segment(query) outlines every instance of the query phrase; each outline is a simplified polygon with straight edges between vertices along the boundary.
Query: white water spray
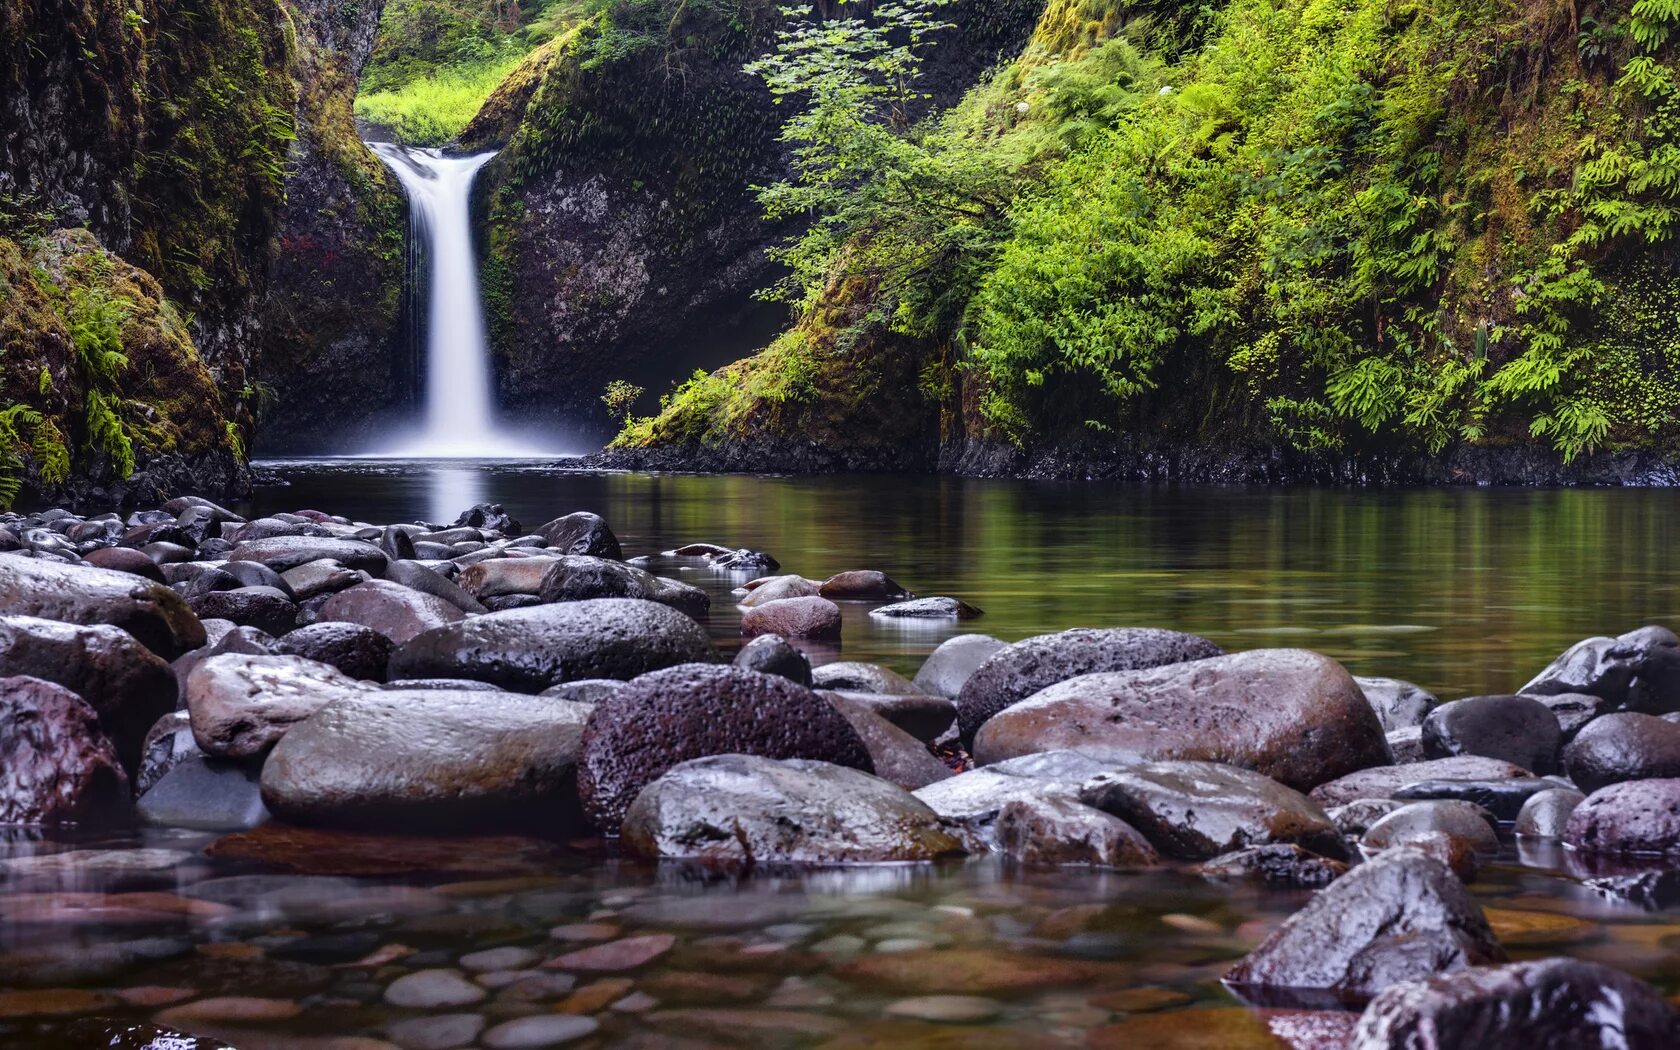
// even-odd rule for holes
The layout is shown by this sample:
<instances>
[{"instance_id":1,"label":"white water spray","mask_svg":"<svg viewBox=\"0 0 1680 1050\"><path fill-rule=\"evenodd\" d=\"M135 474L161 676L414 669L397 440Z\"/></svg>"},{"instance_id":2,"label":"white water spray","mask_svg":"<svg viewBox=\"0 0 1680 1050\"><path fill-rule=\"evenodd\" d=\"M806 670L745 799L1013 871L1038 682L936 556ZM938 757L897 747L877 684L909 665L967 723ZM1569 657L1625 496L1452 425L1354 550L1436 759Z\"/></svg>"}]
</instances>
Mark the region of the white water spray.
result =
<instances>
[{"instance_id":1,"label":"white water spray","mask_svg":"<svg viewBox=\"0 0 1680 1050\"><path fill-rule=\"evenodd\" d=\"M427 262L426 284L425 411L419 434L379 455L404 458L509 458L539 456L543 453L499 429L495 417L492 377L470 219L470 194L475 175L495 154L451 158L437 150L378 143L369 145L402 183L410 204L411 244L422 248Z\"/></svg>"}]
</instances>

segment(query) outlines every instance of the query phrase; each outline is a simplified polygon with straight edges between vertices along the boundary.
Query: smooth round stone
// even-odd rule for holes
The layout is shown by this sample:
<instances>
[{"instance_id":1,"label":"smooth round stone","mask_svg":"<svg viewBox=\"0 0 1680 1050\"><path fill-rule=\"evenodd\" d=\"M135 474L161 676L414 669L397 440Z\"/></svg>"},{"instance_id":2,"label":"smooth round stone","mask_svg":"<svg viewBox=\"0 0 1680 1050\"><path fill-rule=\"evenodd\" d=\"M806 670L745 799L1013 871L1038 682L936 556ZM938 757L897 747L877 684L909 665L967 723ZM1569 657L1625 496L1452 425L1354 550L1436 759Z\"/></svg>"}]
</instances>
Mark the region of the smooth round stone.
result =
<instances>
[{"instance_id":1,"label":"smooth round stone","mask_svg":"<svg viewBox=\"0 0 1680 1050\"><path fill-rule=\"evenodd\" d=\"M483 973L502 970L518 970L530 967L542 959L538 953L529 949L515 946L507 946L466 954L459 959L460 966L470 971Z\"/></svg>"},{"instance_id":2,"label":"smooth round stone","mask_svg":"<svg viewBox=\"0 0 1680 1050\"><path fill-rule=\"evenodd\" d=\"M496 1026L484 1034L482 1044L490 1050L522 1050L558 1046L589 1036L601 1027L593 1018L556 1014L519 1018Z\"/></svg>"},{"instance_id":3,"label":"smooth round stone","mask_svg":"<svg viewBox=\"0 0 1680 1050\"><path fill-rule=\"evenodd\" d=\"M413 1018L391 1024L386 1031L390 1039L405 1050L451 1050L471 1044L485 1027L485 1018L476 1014L448 1014Z\"/></svg>"},{"instance_id":4,"label":"smooth round stone","mask_svg":"<svg viewBox=\"0 0 1680 1050\"><path fill-rule=\"evenodd\" d=\"M1581 792L1565 788L1554 788L1530 796L1524 804L1516 819L1515 832L1520 837L1544 839L1562 839L1570 815L1587 797Z\"/></svg>"},{"instance_id":5,"label":"smooth round stone","mask_svg":"<svg viewBox=\"0 0 1680 1050\"><path fill-rule=\"evenodd\" d=\"M485 989L471 982L457 971L446 969L431 969L408 974L392 982L385 992L385 1001L391 1005L416 1009L436 1009L474 1005L487 997Z\"/></svg>"},{"instance_id":6,"label":"smooth round stone","mask_svg":"<svg viewBox=\"0 0 1680 1050\"><path fill-rule=\"evenodd\" d=\"M940 1023L969 1024L985 1022L997 1016L1001 1011L1001 1005L996 1001L981 997L957 995L934 995L903 999L888 1005L885 1011L888 1016Z\"/></svg>"},{"instance_id":7,"label":"smooth round stone","mask_svg":"<svg viewBox=\"0 0 1680 1050\"><path fill-rule=\"evenodd\" d=\"M886 938L875 945L875 951L882 953L893 953L925 950L934 946L932 941L925 939L910 937Z\"/></svg>"},{"instance_id":8,"label":"smooth round stone","mask_svg":"<svg viewBox=\"0 0 1680 1050\"><path fill-rule=\"evenodd\" d=\"M1543 774L1555 770L1563 733L1559 721L1549 708L1530 697L1511 695L1473 697L1444 704L1431 711L1423 721L1422 744L1426 756L1433 760L1469 754L1497 759Z\"/></svg>"}]
</instances>

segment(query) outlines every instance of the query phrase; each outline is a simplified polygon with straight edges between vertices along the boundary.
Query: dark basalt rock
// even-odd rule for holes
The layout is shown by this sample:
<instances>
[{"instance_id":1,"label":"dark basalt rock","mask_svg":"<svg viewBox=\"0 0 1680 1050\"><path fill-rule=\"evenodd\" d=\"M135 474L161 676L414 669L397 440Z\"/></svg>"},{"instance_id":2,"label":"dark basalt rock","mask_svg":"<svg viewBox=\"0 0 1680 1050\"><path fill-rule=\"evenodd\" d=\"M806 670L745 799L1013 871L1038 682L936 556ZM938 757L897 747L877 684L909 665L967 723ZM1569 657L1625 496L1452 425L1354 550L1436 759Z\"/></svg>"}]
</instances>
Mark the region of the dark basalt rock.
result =
<instances>
[{"instance_id":1,"label":"dark basalt rock","mask_svg":"<svg viewBox=\"0 0 1680 1050\"><path fill-rule=\"evenodd\" d=\"M579 790L587 815L601 830L615 831L637 793L667 770L691 759L724 754L752 755L773 759L804 758L873 771L867 748L846 720L817 693L782 678L725 666L690 664L644 675L630 682L622 691L596 705L583 738Z\"/></svg>"},{"instance_id":2,"label":"dark basalt rock","mask_svg":"<svg viewBox=\"0 0 1680 1050\"><path fill-rule=\"evenodd\" d=\"M1520 690L1522 694L1545 695L1584 693L1602 697L1618 707L1646 710L1653 714L1671 711L1680 698L1680 639L1663 627L1647 626L1616 637L1592 637L1575 644Z\"/></svg>"},{"instance_id":3,"label":"dark basalt rock","mask_svg":"<svg viewBox=\"0 0 1680 1050\"><path fill-rule=\"evenodd\" d=\"M1514 833L1520 837L1554 840L1563 838L1569 817L1586 797L1582 792L1565 788L1555 787L1529 797L1516 818Z\"/></svg>"},{"instance_id":4,"label":"dark basalt rock","mask_svg":"<svg viewBox=\"0 0 1680 1050\"><path fill-rule=\"evenodd\" d=\"M105 623L122 629L167 661L205 644L204 628L183 598L170 589L128 573L19 557L0 558L0 606L7 614L32 616L90 626Z\"/></svg>"},{"instance_id":5,"label":"dark basalt rock","mask_svg":"<svg viewBox=\"0 0 1680 1050\"><path fill-rule=\"evenodd\" d=\"M179 763L189 757L203 754L192 734L188 711L171 711L160 718L145 736L137 772L132 779L135 794L142 795Z\"/></svg>"},{"instance_id":6,"label":"dark basalt rock","mask_svg":"<svg viewBox=\"0 0 1680 1050\"><path fill-rule=\"evenodd\" d=\"M1472 803L1488 811L1499 821L1513 822L1532 796L1560 787L1557 782L1539 778L1476 781L1464 780L1427 780L1407 785L1392 793L1392 798L1405 801L1458 800Z\"/></svg>"},{"instance_id":7,"label":"dark basalt rock","mask_svg":"<svg viewBox=\"0 0 1680 1050\"><path fill-rule=\"evenodd\" d=\"M1061 866L1074 865L1124 869L1151 868L1162 862L1157 851L1143 835L1121 819L1093 807L1065 798L1053 796L1012 800L1001 807L993 827L998 850L1006 858L1026 866Z\"/></svg>"},{"instance_id":8,"label":"dark basalt rock","mask_svg":"<svg viewBox=\"0 0 1680 1050\"><path fill-rule=\"evenodd\" d=\"M956 598L947 596L934 596L889 604L870 611L870 616L891 619L936 620L966 621L979 618L984 615L982 610Z\"/></svg>"},{"instance_id":9,"label":"dark basalt rock","mask_svg":"<svg viewBox=\"0 0 1680 1050\"><path fill-rule=\"evenodd\" d=\"M391 659L391 678L463 677L489 681L515 691L536 693L562 682L584 679L627 680L648 672L684 663L711 662L717 657L705 630L691 618L658 603L627 599L596 599L490 614L426 631L400 647Z\"/></svg>"},{"instance_id":10,"label":"dark basalt rock","mask_svg":"<svg viewBox=\"0 0 1680 1050\"><path fill-rule=\"evenodd\" d=\"M1636 905L1651 910L1670 908L1680 902L1680 870L1666 869L1626 874L1603 876L1585 879L1582 885L1606 898Z\"/></svg>"},{"instance_id":11,"label":"dark basalt rock","mask_svg":"<svg viewBox=\"0 0 1680 1050\"><path fill-rule=\"evenodd\" d=\"M332 561L324 560L309 563L287 571L282 577L291 588L295 600L301 602L320 597L326 597L372 579L367 573L348 569Z\"/></svg>"},{"instance_id":12,"label":"dark basalt rock","mask_svg":"<svg viewBox=\"0 0 1680 1050\"><path fill-rule=\"evenodd\" d=\"M217 761L200 755L184 757L139 797L136 808L142 820L150 824L198 830L246 830L264 823L269 817L261 798L257 770L243 764Z\"/></svg>"},{"instance_id":13,"label":"dark basalt rock","mask_svg":"<svg viewBox=\"0 0 1680 1050\"><path fill-rule=\"evenodd\" d=\"M851 702L867 708L917 739L926 742L933 742L953 727L955 719L954 705L946 699L923 694L891 695L845 691L831 691L829 695L840 696Z\"/></svg>"},{"instance_id":14,"label":"dark basalt rock","mask_svg":"<svg viewBox=\"0 0 1680 1050\"><path fill-rule=\"evenodd\" d=\"M818 688L849 692L904 696L913 695L922 691L912 683L892 670L876 664L851 661L836 661L813 669L813 685Z\"/></svg>"},{"instance_id":15,"label":"dark basalt rock","mask_svg":"<svg viewBox=\"0 0 1680 1050\"><path fill-rule=\"evenodd\" d=\"M268 586L244 586L234 590L214 590L189 599L189 607L202 618L225 619L240 625L257 628L272 636L284 635L297 625L298 607L284 592Z\"/></svg>"},{"instance_id":16,"label":"dark basalt rock","mask_svg":"<svg viewBox=\"0 0 1680 1050\"><path fill-rule=\"evenodd\" d=\"M1355 677L1356 681L1378 715L1386 732L1422 725L1426 716L1441 702L1435 696L1415 684L1398 679L1375 677Z\"/></svg>"},{"instance_id":17,"label":"dark basalt rock","mask_svg":"<svg viewBox=\"0 0 1680 1050\"><path fill-rule=\"evenodd\" d=\"M556 555L586 555L618 561L623 561L623 551L618 539L600 516L589 512L576 512L548 522L535 531Z\"/></svg>"},{"instance_id":18,"label":"dark basalt rock","mask_svg":"<svg viewBox=\"0 0 1680 1050\"><path fill-rule=\"evenodd\" d=\"M1387 799L1409 785L1428 781L1445 780L1482 781L1508 779L1533 779L1532 772L1505 761L1477 756L1460 756L1402 765L1380 766L1361 770L1322 784L1312 789L1310 796L1321 805L1328 807L1340 806L1364 799Z\"/></svg>"},{"instance_id":19,"label":"dark basalt rock","mask_svg":"<svg viewBox=\"0 0 1680 1050\"><path fill-rule=\"evenodd\" d=\"M1059 683L991 718L977 735L971 752L980 766L1035 751L1074 748L1123 760L1183 759L1216 762L1251 769L1299 790L1390 759L1379 721L1350 675L1332 659L1303 650L1257 650L1144 670L1091 674ZM1009 653L1007 648L975 674L957 701L960 718L974 712L964 706L985 670Z\"/></svg>"},{"instance_id":20,"label":"dark basalt rock","mask_svg":"<svg viewBox=\"0 0 1680 1050\"><path fill-rule=\"evenodd\" d=\"M129 782L113 745L100 728L96 709L63 686L37 678L19 676L0 678L0 824L95 823L119 818L130 810Z\"/></svg>"},{"instance_id":21,"label":"dark basalt rock","mask_svg":"<svg viewBox=\"0 0 1680 1050\"><path fill-rule=\"evenodd\" d=\"M1680 779L1654 779L1616 783L1594 792L1573 810L1565 827L1564 840L1566 845L1582 852L1621 855L1680 856Z\"/></svg>"},{"instance_id":22,"label":"dark basalt rock","mask_svg":"<svg viewBox=\"0 0 1680 1050\"><path fill-rule=\"evenodd\" d=\"M955 774L929 751L922 741L889 720L855 694L820 693L847 720L864 744L876 775L895 785L912 791L949 778Z\"/></svg>"},{"instance_id":23,"label":"dark basalt rock","mask_svg":"<svg viewBox=\"0 0 1680 1050\"><path fill-rule=\"evenodd\" d=\"M947 830L933 812L906 791L866 773L825 762L795 759L779 760L745 754L724 754L687 761L670 769L639 793L623 818L622 841L627 853L650 858L681 858L733 865L826 864L926 861L965 853L962 843Z\"/></svg>"},{"instance_id":24,"label":"dark basalt rock","mask_svg":"<svg viewBox=\"0 0 1680 1050\"><path fill-rule=\"evenodd\" d=\"M575 833L581 826L577 807L576 776L579 742L590 707L570 701L485 691L413 690L372 690L340 698L291 728L270 753L261 773L262 798L276 818L294 823L380 830L467 831L516 826L557 834Z\"/></svg>"},{"instance_id":25,"label":"dark basalt rock","mask_svg":"<svg viewBox=\"0 0 1680 1050\"><path fill-rule=\"evenodd\" d=\"M84 626L25 616L0 616L0 677L29 676L62 685L88 703L98 714L100 727L110 739L126 771L132 774L138 767L147 731L158 719L175 708L178 697L177 681L169 665L126 632L110 626Z\"/></svg>"},{"instance_id":26,"label":"dark basalt rock","mask_svg":"<svg viewBox=\"0 0 1680 1050\"><path fill-rule=\"evenodd\" d=\"M839 607L827 599L814 596L805 596L773 600L744 609L741 618L741 630L744 635L775 634L790 638L838 639L841 635L842 619Z\"/></svg>"},{"instance_id":27,"label":"dark basalt rock","mask_svg":"<svg viewBox=\"0 0 1680 1050\"><path fill-rule=\"evenodd\" d=\"M1346 864L1311 852L1291 843L1252 847L1221 855L1195 867L1194 872L1210 879L1240 879L1259 882L1271 887L1289 889L1317 889L1328 885L1349 871Z\"/></svg>"},{"instance_id":28,"label":"dark basalt rock","mask_svg":"<svg viewBox=\"0 0 1680 1050\"><path fill-rule=\"evenodd\" d=\"M1387 799L1362 799L1343 805L1327 809L1326 813L1343 834L1356 838L1362 835L1371 826L1386 816L1407 804L1403 801Z\"/></svg>"},{"instance_id":29,"label":"dark basalt rock","mask_svg":"<svg viewBox=\"0 0 1680 1050\"><path fill-rule=\"evenodd\" d=\"M1564 750L1564 765L1569 776L1583 792L1590 793L1610 784L1624 781L1680 777L1680 726L1656 716L1630 712L1607 714L1584 727Z\"/></svg>"},{"instance_id":30,"label":"dark basalt rock","mask_svg":"<svg viewBox=\"0 0 1680 1050\"><path fill-rule=\"evenodd\" d=\"M1251 1002L1280 1005L1343 1005L1364 1002L1394 983L1505 961L1505 955L1476 902L1443 862L1413 849L1387 852L1357 867L1324 889L1225 975L1224 982Z\"/></svg>"},{"instance_id":31,"label":"dark basalt rock","mask_svg":"<svg viewBox=\"0 0 1680 1050\"><path fill-rule=\"evenodd\" d=\"M1258 773L1210 762L1166 761L1096 775L1079 789L1080 802L1112 814L1138 830L1163 854L1181 859L1202 860L1252 846L1291 842L1325 856L1344 857L1348 853L1341 834L1325 813L1304 795Z\"/></svg>"},{"instance_id":32,"label":"dark basalt rock","mask_svg":"<svg viewBox=\"0 0 1680 1050\"><path fill-rule=\"evenodd\" d=\"M675 580L660 578L644 570L618 562L590 556L571 555L560 558L548 567L540 581L536 592L543 602L577 601L598 598L628 598L649 600L669 605L691 616L702 616L710 609L711 599L703 590Z\"/></svg>"},{"instance_id":33,"label":"dark basalt rock","mask_svg":"<svg viewBox=\"0 0 1680 1050\"><path fill-rule=\"evenodd\" d=\"M1504 760L1539 773L1549 773L1557 769L1557 755L1562 739L1561 728L1555 715L1544 705L1529 697L1508 695L1473 697L1444 704L1434 709L1424 720L1422 739L1425 756L1436 759L1464 755L1476 755Z\"/></svg>"},{"instance_id":34,"label":"dark basalt rock","mask_svg":"<svg viewBox=\"0 0 1680 1050\"><path fill-rule=\"evenodd\" d=\"M501 504L480 503L475 505L459 515L454 524L457 527L468 527L498 532L508 537L519 537L524 534L521 524L507 513Z\"/></svg>"},{"instance_id":35,"label":"dark basalt rock","mask_svg":"<svg viewBox=\"0 0 1680 1050\"><path fill-rule=\"evenodd\" d=\"M372 580L333 594L318 609L317 622L345 622L364 626L388 638L394 645L401 646L431 630L459 623L465 619L465 613L443 598L386 580Z\"/></svg>"},{"instance_id":36,"label":"dark basalt rock","mask_svg":"<svg viewBox=\"0 0 1680 1050\"><path fill-rule=\"evenodd\" d=\"M733 662L735 666L747 670L784 677L798 684L808 686L812 684L813 670L807 657L784 638L774 634L765 634L752 638L742 646Z\"/></svg>"},{"instance_id":37,"label":"dark basalt rock","mask_svg":"<svg viewBox=\"0 0 1680 1050\"><path fill-rule=\"evenodd\" d=\"M230 556L229 561L254 561L280 573L315 560L333 560L350 569L364 571L375 577L383 577L391 560L376 545L358 540L316 536L283 535L262 539L238 542Z\"/></svg>"},{"instance_id":38,"label":"dark basalt rock","mask_svg":"<svg viewBox=\"0 0 1680 1050\"><path fill-rule=\"evenodd\" d=\"M331 666L352 678L366 681L385 682L390 656L396 647L390 639L369 627L345 622L321 622L290 632L274 646L274 653L295 656Z\"/></svg>"},{"instance_id":39,"label":"dark basalt rock","mask_svg":"<svg viewBox=\"0 0 1680 1050\"><path fill-rule=\"evenodd\" d=\"M1030 638L1004 647L983 663L967 680L956 698L963 741L972 744L981 726L998 713L1052 685L1086 674L1137 670L1218 656L1224 652L1217 645L1198 636L1149 628L1081 629Z\"/></svg>"},{"instance_id":40,"label":"dark basalt rock","mask_svg":"<svg viewBox=\"0 0 1680 1050\"><path fill-rule=\"evenodd\" d=\"M544 604L538 596L527 594L508 594L494 596L483 599L484 606L488 612L500 612L532 608Z\"/></svg>"},{"instance_id":41,"label":"dark basalt rock","mask_svg":"<svg viewBox=\"0 0 1680 1050\"><path fill-rule=\"evenodd\" d=\"M412 561L399 561L392 563L385 576L385 580L440 598L464 612L473 613L482 613L487 611L480 602L469 594L453 581L438 572Z\"/></svg>"},{"instance_id":42,"label":"dark basalt rock","mask_svg":"<svg viewBox=\"0 0 1680 1050\"><path fill-rule=\"evenodd\" d=\"M909 590L903 587L884 573L876 570L852 570L839 573L822 582L818 592L820 596L835 601L898 601L916 597Z\"/></svg>"},{"instance_id":43,"label":"dark basalt rock","mask_svg":"<svg viewBox=\"0 0 1680 1050\"><path fill-rule=\"evenodd\" d=\"M161 569L152 559L133 549L120 547L110 547L93 550L84 555L84 562L93 567L129 573L161 584L165 582Z\"/></svg>"},{"instance_id":44,"label":"dark basalt rock","mask_svg":"<svg viewBox=\"0 0 1680 1050\"><path fill-rule=\"evenodd\" d=\"M235 578L242 587L269 587L280 591L290 600L296 601L296 597L290 585L280 573L259 562L239 560L230 560L223 563L220 569Z\"/></svg>"},{"instance_id":45,"label":"dark basalt rock","mask_svg":"<svg viewBox=\"0 0 1680 1050\"><path fill-rule=\"evenodd\" d=\"M945 640L929 655L915 675L913 682L921 691L955 700L963 686L978 668L1005 646L1002 641L986 635L964 634Z\"/></svg>"},{"instance_id":46,"label":"dark basalt rock","mask_svg":"<svg viewBox=\"0 0 1680 1050\"><path fill-rule=\"evenodd\" d=\"M1609 966L1570 959L1546 959L1410 981L1388 989L1371 1002L1360 1019L1349 1050L1587 1050L1592 1047L1624 1050L1662 1050L1680 1043L1680 1022L1673 1007L1651 986Z\"/></svg>"},{"instance_id":47,"label":"dark basalt rock","mask_svg":"<svg viewBox=\"0 0 1680 1050\"><path fill-rule=\"evenodd\" d=\"M1617 709L1612 701L1589 694L1564 693L1555 695L1535 696L1536 700L1546 706L1558 720L1564 742L1569 742L1586 724Z\"/></svg>"}]
</instances>

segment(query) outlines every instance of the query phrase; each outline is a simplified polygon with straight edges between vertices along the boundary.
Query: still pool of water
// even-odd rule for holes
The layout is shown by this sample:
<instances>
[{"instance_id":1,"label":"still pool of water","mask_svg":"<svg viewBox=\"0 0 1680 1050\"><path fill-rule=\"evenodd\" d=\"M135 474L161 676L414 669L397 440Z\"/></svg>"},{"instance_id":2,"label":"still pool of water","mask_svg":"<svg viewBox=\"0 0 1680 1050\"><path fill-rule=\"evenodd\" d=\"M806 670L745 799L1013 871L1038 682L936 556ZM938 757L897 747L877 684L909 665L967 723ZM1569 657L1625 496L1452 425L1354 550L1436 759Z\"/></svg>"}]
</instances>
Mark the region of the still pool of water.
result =
<instances>
[{"instance_id":1,"label":"still pool of water","mask_svg":"<svg viewBox=\"0 0 1680 1050\"><path fill-rule=\"evenodd\" d=\"M1306 900L1306 893L1206 881L1182 872L1011 871L992 861L746 877L621 863L602 842L394 839L272 830L227 837L157 830L19 836L0 844L0 1046L156 1048L154 1025L249 1050L406 1050L540 1046L668 1048L1110 1047L1155 1050L1338 1047L1349 1017L1246 1009L1217 983L1221 972ZM308 462L279 465L291 486L260 489L247 512L317 508L374 522L452 519L470 503L499 502L529 527L576 509L605 515L632 556L703 540L768 551L789 571L819 577L848 568L880 568L919 593L959 595L987 613L964 627L1011 639L1073 626L1158 625L1200 632L1231 648L1297 644L1331 653L1360 673L1404 675L1446 696L1513 689L1578 637L1674 619L1680 570L1670 566L1674 494L1646 491L1390 491L1155 489L914 477L767 478L627 475L461 464ZM1672 994L1680 989L1680 916L1609 904L1586 893L1561 852L1510 845L1471 887L1514 959L1566 954L1616 964ZM882 661L906 673L956 627L899 627L870 618L862 606L849 608L838 657ZM709 627L725 646L739 641L730 575L659 562L714 595Z\"/></svg>"}]
</instances>

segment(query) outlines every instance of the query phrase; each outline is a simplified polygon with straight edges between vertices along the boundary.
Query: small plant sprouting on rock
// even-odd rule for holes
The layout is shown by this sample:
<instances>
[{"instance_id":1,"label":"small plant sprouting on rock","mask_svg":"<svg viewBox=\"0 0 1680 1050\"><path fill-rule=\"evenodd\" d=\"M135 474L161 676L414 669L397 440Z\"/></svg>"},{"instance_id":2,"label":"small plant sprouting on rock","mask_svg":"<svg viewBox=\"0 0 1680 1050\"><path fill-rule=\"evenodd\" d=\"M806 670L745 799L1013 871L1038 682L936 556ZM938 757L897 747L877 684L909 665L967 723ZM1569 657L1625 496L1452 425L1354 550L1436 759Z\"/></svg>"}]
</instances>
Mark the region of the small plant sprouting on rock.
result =
<instances>
[{"instance_id":1,"label":"small plant sprouting on rock","mask_svg":"<svg viewBox=\"0 0 1680 1050\"><path fill-rule=\"evenodd\" d=\"M622 380L614 380L608 383L604 393L600 399L612 417L627 426L630 422L635 404L645 393L645 388Z\"/></svg>"}]
</instances>

